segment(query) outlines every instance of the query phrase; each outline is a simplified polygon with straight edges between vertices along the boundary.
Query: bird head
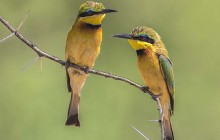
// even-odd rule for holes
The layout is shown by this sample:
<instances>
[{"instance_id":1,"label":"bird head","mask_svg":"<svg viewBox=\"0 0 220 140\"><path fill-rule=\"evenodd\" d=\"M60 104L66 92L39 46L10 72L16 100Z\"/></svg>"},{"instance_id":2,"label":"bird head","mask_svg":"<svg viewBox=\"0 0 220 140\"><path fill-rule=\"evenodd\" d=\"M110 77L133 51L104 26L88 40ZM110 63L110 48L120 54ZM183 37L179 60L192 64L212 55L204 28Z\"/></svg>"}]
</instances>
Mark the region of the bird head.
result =
<instances>
[{"instance_id":1,"label":"bird head","mask_svg":"<svg viewBox=\"0 0 220 140\"><path fill-rule=\"evenodd\" d=\"M100 25L102 21L105 16L106 13L117 12L116 10L108 9L105 8L102 3L99 3L91 1L86 1L88 2L83 3L80 7L78 16L79 20L85 23L91 24L94 25Z\"/></svg>"},{"instance_id":2,"label":"bird head","mask_svg":"<svg viewBox=\"0 0 220 140\"><path fill-rule=\"evenodd\" d=\"M149 28L144 26L142 27L138 27L134 29L133 30L130 34L123 34L113 35L113 37L124 38L124 39L128 39L129 42L134 50L146 49L149 48L156 49L157 43L162 41L161 40L161 39L159 35L151 28Z\"/></svg>"}]
</instances>

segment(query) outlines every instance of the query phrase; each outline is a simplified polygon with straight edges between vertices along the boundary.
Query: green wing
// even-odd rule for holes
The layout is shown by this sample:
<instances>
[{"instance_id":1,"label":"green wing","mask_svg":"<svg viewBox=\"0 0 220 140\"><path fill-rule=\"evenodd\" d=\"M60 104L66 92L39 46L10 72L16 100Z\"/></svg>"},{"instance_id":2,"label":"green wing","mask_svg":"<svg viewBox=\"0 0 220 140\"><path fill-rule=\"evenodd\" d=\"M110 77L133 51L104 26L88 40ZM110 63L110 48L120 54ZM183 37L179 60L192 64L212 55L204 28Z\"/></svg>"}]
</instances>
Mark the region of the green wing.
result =
<instances>
[{"instance_id":1,"label":"green wing","mask_svg":"<svg viewBox=\"0 0 220 140\"><path fill-rule=\"evenodd\" d=\"M159 55L159 59L161 70L163 74L168 90L170 95L171 103L171 112L173 112L174 108L174 95L175 89L174 76L172 63L167 57L163 55Z\"/></svg>"}]
</instances>

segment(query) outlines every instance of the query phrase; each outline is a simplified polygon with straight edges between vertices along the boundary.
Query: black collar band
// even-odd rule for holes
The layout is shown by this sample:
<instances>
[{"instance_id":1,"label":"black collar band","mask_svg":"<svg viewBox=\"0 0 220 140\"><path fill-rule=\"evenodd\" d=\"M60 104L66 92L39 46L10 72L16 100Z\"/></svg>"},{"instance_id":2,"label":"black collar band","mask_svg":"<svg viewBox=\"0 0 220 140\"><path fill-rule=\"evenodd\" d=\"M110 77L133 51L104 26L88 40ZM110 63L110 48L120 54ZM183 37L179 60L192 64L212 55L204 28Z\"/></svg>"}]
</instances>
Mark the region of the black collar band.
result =
<instances>
[{"instance_id":1,"label":"black collar band","mask_svg":"<svg viewBox=\"0 0 220 140\"><path fill-rule=\"evenodd\" d=\"M136 50L137 55L139 56L144 54L145 50L146 49L138 49L140 50Z\"/></svg>"},{"instance_id":2,"label":"black collar band","mask_svg":"<svg viewBox=\"0 0 220 140\"><path fill-rule=\"evenodd\" d=\"M87 23L86 24L89 28L96 29L101 27L101 24L95 25Z\"/></svg>"}]
</instances>

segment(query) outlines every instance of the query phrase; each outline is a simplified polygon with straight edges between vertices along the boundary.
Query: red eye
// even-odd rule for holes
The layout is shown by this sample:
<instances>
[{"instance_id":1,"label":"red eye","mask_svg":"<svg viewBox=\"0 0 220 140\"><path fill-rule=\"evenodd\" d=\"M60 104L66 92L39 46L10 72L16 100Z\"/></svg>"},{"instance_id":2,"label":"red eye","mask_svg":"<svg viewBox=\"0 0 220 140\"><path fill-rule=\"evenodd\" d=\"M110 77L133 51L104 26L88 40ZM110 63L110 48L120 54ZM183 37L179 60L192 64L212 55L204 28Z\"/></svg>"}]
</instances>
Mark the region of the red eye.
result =
<instances>
[{"instance_id":1,"label":"red eye","mask_svg":"<svg viewBox=\"0 0 220 140\"><path fill-rule=\"evenodd\" d=\"M145 38L147 37L143 36L142 35L141 40L145 41L147 39Z\"/></svg>"}]
</instances>

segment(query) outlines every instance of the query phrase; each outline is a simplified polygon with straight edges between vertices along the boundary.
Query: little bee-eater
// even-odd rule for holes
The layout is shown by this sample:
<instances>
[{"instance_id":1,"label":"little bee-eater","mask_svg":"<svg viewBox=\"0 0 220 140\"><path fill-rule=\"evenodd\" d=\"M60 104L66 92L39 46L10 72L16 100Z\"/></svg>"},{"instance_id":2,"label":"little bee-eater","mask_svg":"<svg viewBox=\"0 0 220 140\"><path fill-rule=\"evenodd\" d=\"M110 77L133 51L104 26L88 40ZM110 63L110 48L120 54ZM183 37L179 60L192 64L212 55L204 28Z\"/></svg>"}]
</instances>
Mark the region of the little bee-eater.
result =
<instances>
[{"instance_id":1,"label":"little bee-eater","mask_svg":"<svg viewBox=\"0 0 220 140\"><path fill-rule=\"evenodd\" d=\"M173 140L174 138L171 124L170 117L173 113L174 107L174 80L173 67L171 62L168 56L168 53L158 33L155 32L152 28L144 27L138 27L133 30L130 34L124 34L114 35L113 37L123 38L128 40L133 49L136 51L138 60L138 67L142 78L145 84L154 95L159 97L160 103L162 108L163 114L161 122L164 129L164 136L163 140Z\"/></svg>"},{"instance_id":2,"label":"little bee-eater","mask_svg":"<svg viewBox=\"0 0 220 140\"><path fill-rule=\"evenodd\" d=\"M80 6L79 12L75 22L72 27L68 34L66 42L66 46L65 57L67 63L73 63L86 68L92 68L94 65L96 59L100 52L100 47L102 39L102 32L101 23L104 18L106 13L117 12L117 10L107 9L100 3L89 1L87 1ZM78 117L79 113L80 92L86 80L87 76L85 73L76 69L70 67L66 69L67 73L67 84L69 92L71 92L71 98L69 106L68 115L66 125L71 125L80 126L80 122Z\"/></svg>"}]
</instances>

